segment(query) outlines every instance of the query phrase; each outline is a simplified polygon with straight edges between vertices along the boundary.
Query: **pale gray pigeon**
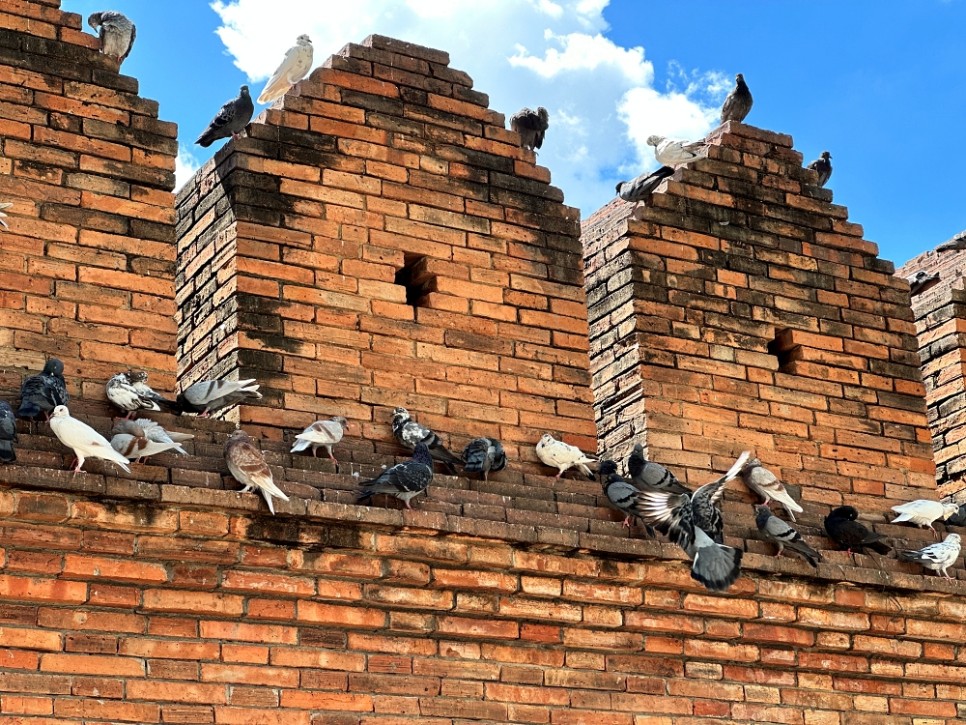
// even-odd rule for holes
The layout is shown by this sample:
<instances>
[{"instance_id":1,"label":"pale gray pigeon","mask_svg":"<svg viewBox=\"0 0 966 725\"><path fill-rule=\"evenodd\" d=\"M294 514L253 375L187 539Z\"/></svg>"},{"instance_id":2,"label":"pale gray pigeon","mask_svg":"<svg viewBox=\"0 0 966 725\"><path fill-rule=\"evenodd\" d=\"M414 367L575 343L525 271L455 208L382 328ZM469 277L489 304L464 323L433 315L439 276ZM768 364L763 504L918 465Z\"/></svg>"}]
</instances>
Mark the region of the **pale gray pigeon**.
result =
<instances>
[{"instance_id":1,"label":"pale gray pigeon","mask_svg":"<svg viewBox=\"0 0 966 725\"><path fill-rule=\"evenodd\" d=\"M664 179L674 174L674 169L669 166L663 166L651 174L642 174L631 181L622 181L617 183L616 188L617 195L626 202L639 202L647 199Z\"/></svg>"},{"instance_id":2,"label":"pale gray pigeon","mask_svg":"<svg viewBox=\"0 0 966 725\"><path fill-rule=\"evenodd\" d=\"M776 557L781 556L785 547L806 559L811 566L816 567L823 558L821 554L806 543L799 533L790 524L775 516L767 506L759 504L755 506L757 527L766 539L779 545Z\"/></svg>"},{"instance_id":3,"label":"pale gray pigeon","mask_svg":"<svg viewBox=\"0 0 966 725\"><path fill-rule=\"evenodd\" d=\"M966 231L962 231L946 242L939 245L936 249L937 252L959 251L965 249L966 249Z\"/></svg>"},{"instance_id":4,"label":"pale gray pigeon","mask_svg":"<svg viewBox=\"0 0 966 725\"><path fill-rule=\"evenodd\" d=\"M0 463L11 463L16 461L16 454L13 445L17 440L16 420L13 410L9 404L5 401L0 401Z\"/></svg>"},{"instance_id":5,"label":"pale gray pigeon","mask_svg":"<svg viewBox=\"0 0 966 725\"><path fill-rule=\"evenodd\" d=\"M274 482L272 473L262 453L254 444L253 440L240 428L230 435L225 444L224 455L229 471L238 482L244 484L242 493L257 489L265 500L271 513L275 515L273 499L277 498L288 501L288 497Z\"/></svg>"},{"instance_id":6,"label":"pale gray pigeon","mask_svg":"<svg viewBox=\"0 0 966 725\"><path fill-rule=\"evenodd\" d=\"M558 469L558 473L555 477L560 478L563 473L572 467L577 467L580 472L591 480L595 480L595 474L587 467L586 463L596 463L596 459L585 454L577 447L555 439L551 434L545 432L535 447L537 456L545 465Z\"/></svg>"},{"instance_id":7,"label":"pale gray pigeon","mask_svg":"<svg viewBox=\"0 0 966 725\"><path fill-rule=\"evenodd\" d=\"M79 472L86 458L99 458L115 462L125 471L130 472L128 459L114 449L104 437L88 425L70 416L68 408L62 404L54 408L49 422L52 430L57 438L66 446L73 450L77 458L77 462L74 471Z\"/></svg>"},{"instance_id":8,"label":"pale gray pigeon","mask_svg":"<svg viewBox=\"0 0 966 725\"><path fill-rule=\"evenodd\" d=\"M807 168L815 171L818 176L818 185L823 188L830 178L832 173L831 156L828 151L823 151L818 159L808 164Z\"/></svg>"},{"instance_id":9,"label":"pale gray pigeon","mask_svg":"<svg viewBox=\"0 0 966 725\"><path fill-rule=\"evenodd\" d=\"M131 51L136 37L136 27L132 21L120 12L114 11L104 11L91 14L88 18L88 25L95 30L99 30L100 48L101 53L117 59L119 63L124 61Z\"/></svg>"},{"instance_id":10,"label":"pale gray pigeon","mask_svg":"<svg viewBox=\"0 0 966 725\"><path fill-rule=\"evenodd\" d=\"M901 550L897 552L899 558L906 561L917 562L926 568L939 573L946 578L953 578L947 573L947 569L957 561L961 550L961 538L959 534L949 533L943 541L928 545L918 550Z\"/></svg>"},{"instance_id":11,"label":"pale gray pigeon","mask_svg":"<svg viewBox=\"0 0 966 725\"><path fill-rule=\"evenodd\" d=\"M361 488L356 498L360 502L366 501L376 494L386 494L400 499L407 509L411 509L410 500L427 489L434 477L433 466L433 459L426 444L421 441L416 444L412 458L386 469L375 478L361 483Z\"/></svg>"},{"instance_id":12,"label":"pale gray pigeon","mask_svg":"<svg viewBox=\"0 0 966 725\"><path fill-rule=\"evenodd\" d=\"M445 447L442 441L436 433L427 427L415 421L407 409L403 407L395 407L392 412L391 425L394 436L400 444L413 451L419 442L424 443L433 459L446 465L451 472L456 473L457 467L462 462Z\"/></svg>"},{"instance_id":13,"label":"pale gray pigeon","mask_svg":"<svg viewBox=\"0 0 966 725\"><path fill-rule=\"evenodd\" d=\"M156 422L147 418L141 418L134 420L122 418L116 421L112 429L112 433L117 434L124 433L138 438L142 438L158 444L171 445L171 450L183 455L188 455L187 451L179 444L185 441L193 439L195 435L178 432L169 432Z\"/></svg>"},{"instance_id":14,"label":"pale gray pigeon","mask_svg":"<svg viewBox=\"0 0 966 725\"><path fill-rule=\"evenodd\" d=\"M721 119L722 123L730 121L742 122L751 110L753 103L753 99L742 73L736 74L736 86L729 94L725 100L721 112Z\"/></svg>"},{"instance_id":15,"label":"pale gray pigeon","mask_svg":"<svg viewBox=\"0 0 966 725\"><path fill-rule=\"evenodd\" d=\"M541 148L547 130L549 126L549 117L547 109L541 106L535 111L525 107L510 117L510 129L520 134L522 148L533 150Z\"/></svg>"},{"instance_id":16,"label":"pale gray pigeon","mask_svg":"<svg viewBox=\"0 0 966 725\"><path fill-rule=\"evenodd\" d=\"M234 381L233 380L204 380L193 384L179 394L175 404L175 410L178 414L185 412L199 413L202 417L206 417L222 409L243 401L261 399L262 395L258 391L259 386L254 379Z\"/></svg>"},{"instance_id":17,"label":"pale gray pigeon","mask_svg":"<svg viewBox=\"0 0 966 725\"><path fill-rule=\"evenodd\" d=\"M671 139L658 135L650 135L645 142L655 148L655 157L658 162L666 166L678 166L702 157L707 148L707 144L703 142L690 142Z\"/></svg>"},{"instance_id":18,"label":"pale gray pigeon","mask_svg":"<svg viewBox=\"0 0 966 725\"><path fill-rule=\"evenodd\" d=\"M929 527L938 538L938 533L933 526L933 522L940 519L944 520L958 513L959 505L952 503L944 503L923 499L918 499L907 503L891 507L899 516L893 519L892 523L909 522L922 528Z\"/></svg>"},{"instance_id":19,"label":"pale gray pigeon","mask_svg":"<svg viewBox=\"0 0 966 725\"><path fill-rule=\"evenodd\" d=\"M763 498L766 505L772 500L782 504L792 522L796 521L794 513L802 513L803 509L789 494L782 483L771 471L764 467L758 458L752 458L746 462L741 471L741 477L747 487Z\"/></svg>"},{"instance_id":20,"label":"pale gray pigeon","mask_svg":"<svg viewBox=\"0 0 966 725\"><path fill-rule=\"evenodd\" d=\"M312 66L313 58L313 47L309 35L298 35L296 45L288 50L282 62L268 81L257 100L261 104L271 103L281 97L296 83L306 76Z\"/></svg>"},{"instance_id":21,"label":"pale gray pigeon","mask_svg":"<svg viewBox=\"0 0 966 725\"><path fill-rule=\"evenodd\" d=\"M242 132L250 121L254 111L254 107L247 85L242 85L238 97L228 101L223 105L208 127L198 138L195 143L203 147L208 147L217 139L230 137L235 138Z\"/></svg>"},{"instance_id":22,"label":"pale gray pigeon","mask_svg":"<svg viewBox=\"0 0 966 725\"><path fill-rule=\"evenodd\" d=\"M332 463L339 464L332 452L332 447L341 441L348 423L347 419L338 415L328 420L317 420L305 428L303 432L296 436L296 441L289 452L294 453L304 451L311 447L313 457L317 456L317 447L324 447Z\"/></svg>"},{"instance_id":23,"label":"pale gray pigeon","mask_svg":"<svg viewBox=\"0 0 966 725\"><path fill-rule=\"evenodd\" d=\"M497 472L503 469L507 463L504 449L499 440L487 437L480 437L469 442L462 452L463 470L467 473L482 473L483 479L487 480L489 472Z\"/></svg>"}]
</instances>

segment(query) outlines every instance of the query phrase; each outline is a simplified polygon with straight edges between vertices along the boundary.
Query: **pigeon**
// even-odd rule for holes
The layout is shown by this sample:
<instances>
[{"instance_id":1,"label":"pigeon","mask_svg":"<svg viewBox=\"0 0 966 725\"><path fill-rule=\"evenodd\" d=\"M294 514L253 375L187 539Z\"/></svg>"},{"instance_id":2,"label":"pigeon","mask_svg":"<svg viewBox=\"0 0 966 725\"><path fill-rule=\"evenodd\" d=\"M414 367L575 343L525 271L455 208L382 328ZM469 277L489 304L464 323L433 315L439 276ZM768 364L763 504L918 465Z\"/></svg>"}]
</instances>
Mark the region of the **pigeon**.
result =
<instances>
[{"instance_id":1,"label":"pigeon","mask_svg":"<svg viewBox=\"0 0 966 725\"><path fill-rule=\"evenodd\" d=\"M947 572L947 568L955 564L960 554L961 548L961 538L959 534L949 533L943 541L928 545L918 550L901 550L897 552L899 559L919 563L926 568L939 573L946 578L953 578Z\"/></svg>"},{"instance_id":2,"label":"pigeon","mask_svg":"<svg viewBox=\"0 0 966 725\"><path fill-rule=\"evenodd\" d=\"M88 25L97 32L99 28L100 49L101 53L116 58L120 63L124 61L131 51L136 37L136 27L129 18L119 12L113 11L104 11L91 14L88 18Z\"/></svg>"},{"instance_id":3,"label":"pigeon","mask_svg":"<svg viewBox=\"0 0 966 725\"><path fill-rule=\"evenodd\" d=\"M236 138L250 121L254 111L254 107L247 85L242 85L238 97L228 101L223 105L208 127L198 138L195 143L203 147L208 147L217 139L230 137Z\"/></svg>"},{"instance_id":4,"label":"pigeon","mask_svg":"<svg viewBox=\"0 0 966 725\"><path fill-rule=\"evenodd\" d=\"M966 231L963 231L954 236L953 238L937 247L935 251L939 252L958 251L966 249Z\"/></svg>"},{"instance_id":5,"label":"pigeon","mask_svg":"<svg viewBox=\"0 0 966 725\"><path fill-rule=\"evenodd\" d=\"M641 498L641 491L618 474L617 464L611 460L604 460L599 463L598 472L603 489L609 505L625 515L622 525L627 528L631 528L631 520L636 519L644 523L640 512ZM649 535L653 536L653 529L647 525L646 529Z\"/></svg>"},{"instance_id":6,"label":"pigeon","mask_svg":"<svg viewBox=\"0 0 966 725\"><path fill-rule=\"evenodd\" d=\"M433 459L427 444L421 441L416 443L412 458L384 470L375 478L363 482L356 500L360 502L369 500L373 495L381 493L390 495L402 500L407 509L411 509L410 500L426 489L433 479Z\"/></svg>"},{"instance_id":7,"label":"pigeon","mask_svg":"<svg viewBox=\"0 0 966 725\"><path fill-rule=\"evenodd\" d=\"M751 110L753 102L752 96L742 74L739 72L736 76L736 85L726 98L723 104L721 112L721 122L724 123L729 121L742 122Z\"/></svg>"},{"instance_id":8,"label":"pigeon","mask_svg":"<svg viewBox=\"0 0 966 725\"><path fill-rule=\"evenodd\" d=\"M59 440L66 446L73 450L77 458L77 462L74 468L75 473L80 471L86 458L99 458L115 462L125 471L130 472L128 459L120 453L115 450L105 438L87 424L70 416L68 408L64 405L58 405L53 410L50 420L51 429Z\"/></svg>"},{"instance_id":9,"label":"pigeon","mask_svg":"<svg viewBox=\"0 0 966 725\"><path fill-rule=\"evenodd\" d=\"M184 453L184 449L177 443L172 442L166 443L156 442L143 435L139 436L127 433L118 433L113 436L110 442L112 448L130 460L141 459L173 450L179 450Z\"/></svg>"},{"instance_id":10,"label":"pigeon","mask_svg":"<svg viewBox=\"0 0 966 725\"><path fill-rule=\"evenodd\" d=\"M691 490L681 484L675 476L664 466L647 460L644 455L642 444L636 444L627 462L628 472L634 485L642 490L652 490L665 491L675 494L690 494Z\"/></svg>"},{"instance_id":11,"label":"pigeon","mask_svg":"<svg viewBox=\"0 0 966 725\"><path fill-rule=\"evenodd\" d=\"M651 174L642 174L631 181L622 181L617 183L616 188L617 195L626 202L639 202L648 198L664 179L673 175L674 169L669 166L663 166Z\"/></svg>"},{"instance_id":12,"label":"pigeon","mask_svg":"<svg viewBox=\"0 0 966 725\"><path fill-rule=\"evenodd\" d=\"M913 275L906 278L910 286L910 296L915 296L922 293L935 286L940 280L939 272L930 274L920 269Z\"/></svg>"},{"instance_id":13,"label":"pigeon","mask_svg":"<svg viewBox=\"0 0 966 725\"><path fill-rule=\"evenodd\" d=\"M56 406L65 406L70 401L63 375L64 367L62 362L56 358L50 358L45 364L44 369L40 374L28 377L23 381L21 389L21 402L16 414L18 418L24 419L35 420L42 414L46 420Z\"/></svg>"},{"instance_id":14,"label":"pigeon","mask_svg":"<svg viewBox=\"0 0 966 725\"><path fill-rule=\"evenodd\" d=\"M780 481L771 471L764 467L758 458L752 458L746 462L741 472L742 479L748 488L762 497L766 506L772 500L776 501L784 507L792 522L796 521L794 513L802 513L803 509L791 496Z\"/></svg>"},{"instance_id":15,"label":"pigeon","mask_svg":"<svg viewBox=\"0 0 966 725\"><path fill-rule=\"evenodd\" d=\"M128 371L115 374L106 384L105 391L108 398L113 404L122 410L127 411L128 419L138 410L161 411L162 405L168 410L172 410L176 407L174 403L165 399L147 385L147 373L140 371Z\"/></svg>"},{"instance_id":16,"label":"pigeon","mask_svg":"<svg viewBox=\"0 0 966 725\"><path fill-rule=\"evenodd\" d=\"M234 381L218 379L220 380L205 380L195 383L184 390L177 397L175 404L175 410L178 414L185 412L200 413L201 417L207 417L213 413L247 399L261 399L262 395L258 391L259 384L255 384L255 379Z\"/></svg>"},{"instance_id":17,"label":"pigeon","mask_svg":"<svg viewBox=\"0 0 966 725\"><path fill-rule=\"evenodd\" d=\"M510 117L510 126L511 130L520 134L520 144L522 148L533 150L541 148L547 130L549 126L549 118L547 109L541 106L535 111L525 107Z\"/></svg>"},{"instance_id":18,"label":"pigeon","mask_svg":"<svg viewBox=\"0 0 966 725\"><path fill-rule=\"evenodd\" d=\"M810 565L817 568L819 562L823 560L822 555L806 543L798 532L786 522L774 515L767 505L759 504L755 506L757 527L766 540L774 542L779 546L775 557L781 556L785 547L806 559Z\"/></svg>"},{"instance_id":19,"label":"pigeon","mask_svg":"<svg viewBox=\"0 0 966 725\"><path fill-rule=\"evenodd\" d=\"M0 401L0 463L11 463L16 461L16 454L13 445L17 440L17 436L15 416L12 407L5 401Z\"/></svg>"},{"instance_id":20,"label":"pigeon","mask_svg":"<svg viewBox=\"0 0 966 725\"><path fill-rule=\"evenodd\" d=\"M497 439L486 437L480 437L469 442L462 452L463 470L468 473L482 473L483 479L487 480L489 472L497 472L506 467L506 457L502 444Z\"/></svg>"},{"instance_id":21,"label":"pigeon","mask_svg":"<svg viewBox=\"0 0 966 725\"><path fill-rule=\"evenodd\" d=\"M585 454L577 447L555 439L551 434L545 433L536 445L536 455L546 466L558 468L558 473L555 477L560 478L563 473L570 468L576 466L589 480L595 480L597 476L584 464L595 463L596 459Z\"/></svg>"},{"instance_id":22,"label":"pigeon","mask_svg":"<svg viewBox=\"0 0 966 725\"><path fill-rule=\"evenodd\" d=\"M12 202L0 202L0 224L3 228L8 229L9 227L5 219L7 216L2 210L8 208L12 206Z\"/></svg>"},{"instance_id":23,"label":"pigeon","mask_svg":"<svg viewBox=\"0 0 966 725\"><path fill-rule=\"evenodd\" d=\"M958 526L966 526L966 504L958 504L958 511L947 518L945 522L947 526L953 525Z\"/></svg>"},{"instance_id":24,"label":"pigeon","mask_svg":"<svg viewBox=\"0 0 966 725\"><path fill-rule=\"evenodd\" d=\"M304 34L297 37L296 45L288 50L282 62L268 81L257 100L261 104L271 103L284 95L292 86L305 77L311 68L313 60L313 48L311 38Z\"/></svg>"},{"instance_id":25,"label":"pigeon","mask_svg":"<svg viewBox=\"0 0 966 725\"><path fill-rule=\"evenodd\" d=\"M317 447L324 447L332 463L339 464L332 452L332 446L341 441L348 423L346 418L338 416L327 420L318 420L306 427L303 432L296 436L296 441L289 452L294 453L304 451L311 447L313 457L317 457Z\"/></svg>"},{"instance_id":26,"label":"pigeon","mask_svg":"<svg viewBox=\"0 0 966 725\"><path fill-rule=\"evenodd\" d=\"M254 444L253 439L239 428L229 436L224 446L224 456L231 475L240 483L245 484L240 493L249 492L254 488L261 492L271 513L275 515L273 499L278 498L288 502L288 496L274 483L272 473L261 452Z\"/></svg>"},{"instance_id":27,"label":"pigeon","mask_svg":"<svg viewBox=\"0 0 966 725\"><path fill-rule=\"evenodd\" d=\"M647 144L655 147L655 157L658 162L666 166L676 166L688 163L704 155L697 152L707 149L707 144L703 142L692 142L670 139L657 135L651 135L646 140Z\"/></svg>"},{"instance_id":28,"label":"pigeon","mask_svg":"<svg viewBox=\"0 0 966 725\"><path fill-rule=\"evenodd\" d=\"M451 472L456 473L456 465L462 462L445 447L437 434L428 428L413 420L408 410L403 407L395 407L392 412L391 425L394 436L403 446L411 450L420 442L425 443L432 458L446 465Z\"/></svg>"},{"instance_id":29,"label":"pigeon","mask_svg":"<svg viewBox=\"0 0 966 725\"><path fill-rule=\"evenodd\" d=\"M952 503L944 503L923 499L919 499L907 503L891 507L899 516L893 519L892 523L910 522L922 528L929 527L935 534L938 539L938 534L932 525L938 518L943 520L958 513L959 505Z\"/></svg>"},{"instance_id":30,"label":"pigeon","mask_svg":"<svg viewBox=\"0 0 966 725\"><path fill-rule=\"evenodd\" d=\"M116 421L112 429L112 434L127 434L140 439L144 439L158 444L171 445L170 450L183 455L188 455L187 451L179 444L185 441L193 439L195 435L176 432L168 432L159 423L147 418L132 420L123 418Z\"/></svg>"},{"instance_id":31,"label":"pigeon","mask_svg":"<svg viewBox=\"0 0 966 725\"><path fill-rule=\"evenodd\" d=\"M744 451L726 474L688 494L676 494L666 491L641 491L640 511L645 524L652 525L680 546L692 560L691 576L711 591L726 590L739 576L743 551L723 544L723 520L718 503L724 493L724 485L737 476L750 455L750 451Z\"/></svg>"},{"instance_id":32,"label":"pigeon","mask_svg":"<svg viewBox=\"0 0 966 725\"><path fill-rule=\"evenodd\" d=\"M857 521L858 512L853 506L841 506L832 510L824 519L824 527L830 538L850 553L864 553L864 549L868 547L880 554L886 555L892 549L885 541L883 536L870 530L865 526Z\"/></svg>"},{"instance_id":33,"label":"pigeon","mask_svg":"<svg viewBox=\"0 0 966 725\"><path fill-rule=\"evenodd\" d=\"M818 183L819 187L824 187L828 181L832 173L831 156L828 151L822 151L820 158L815 160L808 164L807 168L815 171L818 176Z\"/></svg>"}]
</instances>

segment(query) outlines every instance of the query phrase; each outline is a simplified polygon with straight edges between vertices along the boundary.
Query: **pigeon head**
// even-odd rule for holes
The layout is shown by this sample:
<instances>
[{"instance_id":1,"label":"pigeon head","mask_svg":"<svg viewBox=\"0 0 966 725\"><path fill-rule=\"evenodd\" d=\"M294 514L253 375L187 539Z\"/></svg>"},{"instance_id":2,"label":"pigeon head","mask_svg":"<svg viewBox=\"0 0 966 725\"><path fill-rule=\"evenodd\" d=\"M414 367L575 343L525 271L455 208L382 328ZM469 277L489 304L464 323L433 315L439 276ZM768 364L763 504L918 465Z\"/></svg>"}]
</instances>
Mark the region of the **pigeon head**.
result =
<instances>
[{"instance_id":1,"label":"pigeon head","mask_svg":"<svg viewBox=\"0 0 966 725\"><path fill-rule=\"evenodd\" d=\"M736 83L740 86L745 84L745 81L742 73L738 73L737 75L736 73Z\"/></svg>"},{"instance_id":2,"label":"pigeon head","mask_svg":"<svg viewBox=\"0 0 966 725\"><path fill-rule=\"evenodd\" d=\"M142 371L128 371L127 374L128 379L133 383L142 382L146 382L148 376L146 372Z\"/></svg>"},{"instance_id":3,"label":"pigeon head","mask_svg":"<svg viewBox=\"0 0 966 725\"><path fill-rule=\"evenodd\" d=\"M89 26L96 30L101 23L102 12L97 12L90 14L87 21Z\"/></svg>"},{"instance_id":4,"label":"pigeon head","mask_svg":"<svg viewBox=\"0 0 966 725\"><path fill-rule=\"evenodd\" d=\"M742 467L741 471L746 471L756 467L761 467L762 465L761 461L756 457L747 460Z\"/></svg>"},{"instance_id":5,"label":"pigeon head","mask_svg":"<svg viewBox=\"0 0 966 725\"><path fill-rule=\"evenodd\" d=\"M951 533L946 536L945 541L949 543L955 544L959 544L961 542L961 538L959 534Z\"/></svg>"},{"instance_id":6,"label":"pigeon head","mask_svg":"<svg viewBox=\"0 0 966 725\"><path fill-rule=\"evenodd\" d=\"M954 503L943 503L943 517L942 515L943 520L947 519L951 516L955 514L959 511L959 505Z\"/></svg>"},{"instance_id":7,"label":"pigeon head","mask_svg":"<svg viewBox=\"0 0 966 725\"><path fill-rule=\"evenodd\" d=\"M547 433L542 435L539 444L544 446L551 445L555 440L551 434Z\"/></svg>"},{"instance_id":8,"label":"pigeon head","mask_svg":"<svg viewBox=\"0 0 966 725\"><path fill-rule=\"evenodd\" d=\"M298 45L307 45L311 46L312 42L309 36L305 34L298 36L297 41Z\"/></svg>"},{"instance_id":9,"label":"pigeon head","mask_svg":"<svg viewBox=\"0 0 966 725\"><path fill-rule=\"evenodd\" d=\"M341 416L336 416L332 418L331 417L331 421L337 423L344 429L348 427L348 422L346 418Z\"/></svg>"},{"instance_id":10,"label":"pigeon head","mask_svg":"<svg viewBox=\"0 0 966 725\"><path fill-rule=\"evenodd\" d=\"M404 407L397 407L393 409L391 418L394 424L398 422L403 422L410 419L411 415L408 410Z\"/></svg>"},{"instance_id":11,"label":"pigeon head","mask_svg":"<svg viewBox=\"0 0 966 725\"><path fill-rule=\"evenodd\" d=\"M821 154L821 158L825 160L829 160L832 158L830 152L824 150Z\"/></svg>"},{"instance_id":12,"label":"pigeon head","mask_svg":"<svg viewBox=\"0 0 966 725\"><path fill-rule=\"evenodd\" d=\"M235 441L245 439L250 437L242 429L238 428L229 435L227 442Z\"/></svg>"},{"instance_id":13,"label":"pigeon head","mask_svg":"<svg viewBox=\"0 0 966 725\"><path fill-rule=\"evenodd\" d=\"M51 414L51 418L69 417L69 411L67 406L61 405L57 405L53 410Z\"/></svg>"},{"instance_id":14,"label":"pigeon head","mask_svg":"<svg viewBox=\"0 0 966 725\"><path fill-rule=\"evenodd\" d=\"M612 460L604 460L600 462L598 469L598 473L602 478L618 473L618 469L616 463Z\"/></svg>"},{"instance_id":15,"label":"pigeon head","mask_svg":"<svg viewBox=\"0 0 966 725\"><path fill-rule=\"evenodd\" d=\"M242 85L240 88L240 93L241 97L248 97L249 95L249 89L247 85Z\"/></svg>"},{"instance_id":16,"label":"pigeon head","mask_svg":"<svg viewBox=\"0 0 966 725\"><path fill-rule=\"evenodd\" d=\"M621 187L622 187L625 182L624 181L620 181L616 183L615 192L616 194L620 194Z\"/></svg>"},{"instance_id":17,"label":"pigeon head","mask_svg":"<svg viewBox=\"0 0 966 725\"><path fill-rule=\"evenodd\" d=\"M830 512L828 517L855 521L858 517L858 510L851 506L840 506Z\"/></svg>"},{"instance_id":18,"label":"pigeon head","mask_svg":"<svg viewBox=\"0 0 966 725\"><path fill-rule=\"evenodd\" d=\"M647 145L655 146L655 147L663 141L664 137L656 135L650 135L646 140Z\"/></svg>"},{"instance_id":19,"label":"pigeon head","mask_svg":"<svg viewBox=\"0 0 966 725\"><path fill-rule=\"evenodd\" d=\"M756 504L754 508L756 515L756 524L759 528L764 525L768 518L773 515L768 506L761 504Z\"/></svg>"},{"instance_id":20,"label":"pigeon head","mask_svg":"<svg viewBox=\"0 0 966 725\"><path fill-rule=\"evenodd\" d=\"M43 371L43 374L50 376L63 376L64 367L63 362L56 358L52 358L46 361Z\"/></svg>"},{"instance_id":21,"label":"pigeon head","mask_svg":"<svg viewBox=\"0 0 966 725\"><path fill-rule=\"evenodd\" d=\"M428 447L424 442L418 442L415 447L412 458L416 462L421 463L427 466L431 469L433 468L433 460Z\"/></svg>"},{"instance_id":22,"label":"pigeon head","mask_svg":"<svg viewBox=\"0 0 966 725\"><path fill-rule=\"evenodd\" d=\"M544 126L548 126L548 122L549 116L548 112L546 108L539 105L537 109L537 114Z\"/></svg>"}]
</instances>

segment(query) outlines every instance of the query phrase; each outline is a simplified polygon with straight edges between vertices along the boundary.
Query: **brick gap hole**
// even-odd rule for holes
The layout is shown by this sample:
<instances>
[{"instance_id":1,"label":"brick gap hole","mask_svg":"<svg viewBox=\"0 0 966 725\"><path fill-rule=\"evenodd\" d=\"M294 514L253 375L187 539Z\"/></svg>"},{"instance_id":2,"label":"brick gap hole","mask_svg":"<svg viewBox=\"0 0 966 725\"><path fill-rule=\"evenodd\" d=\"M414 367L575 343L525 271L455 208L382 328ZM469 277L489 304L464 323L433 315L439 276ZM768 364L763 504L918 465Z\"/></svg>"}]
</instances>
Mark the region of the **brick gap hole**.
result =
<instances>
[{"instance_id":1,"label":"brick gap hole","mask_svg":"<svg viewBox=\"0 0 966 725\"><path fill-rule=\"evenodd\" d=\"M768 352L777 358L780 372L787 372L787 369L793 359L792 353L795 347L788 346L788 329L776 330L775 338L767 344Z\"/></svg>"},{"instance_id":2,"label":"brick gap hole","mask_svg":"<svg viewBox=\"0 0 966 725\"><path fill-rule=\"evenodd\" d=\"M404 254L404 266L396 272L394 280L395 284L405 287L406 293L406 303L413 307L419 307L422 299L435 288L436 276L427 271L427 257L413 254Z\"/></svg>"}]
</instances>

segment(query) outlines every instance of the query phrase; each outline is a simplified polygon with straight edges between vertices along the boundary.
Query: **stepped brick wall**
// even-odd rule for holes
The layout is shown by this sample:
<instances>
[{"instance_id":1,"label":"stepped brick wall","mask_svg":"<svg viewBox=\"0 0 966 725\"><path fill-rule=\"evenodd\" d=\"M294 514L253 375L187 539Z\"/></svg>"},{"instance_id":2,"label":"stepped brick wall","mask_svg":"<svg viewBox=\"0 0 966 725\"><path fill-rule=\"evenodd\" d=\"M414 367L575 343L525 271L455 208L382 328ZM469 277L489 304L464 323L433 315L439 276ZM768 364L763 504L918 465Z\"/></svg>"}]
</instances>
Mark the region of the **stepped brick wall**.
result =
<instances>
[{"instance_id":1,"label":"stepped brick wall","mask_svg":"<svg viewBox=\"0 0 966 725\"><path fill-rule=\"evenodd\" d=\"M447 53L373 35L361 45L349 44L250 126L249 137L228 144L179 192L179 368L184 383L216 373L258 378L269 405L240 406L239 419L271 433L271 426L300 427L320 416L340 414L361 422L367 438L386 439L391 408L402 404L459 449L474 435L500 437L512 458L536 461L532 445L548 430L594 452L596 445L587 368L587 334L577 210L563 205L561 191L549 185L549 174L519 142L465 73L449 67Z\"/></svg>"},{"instance_id":2,"label":"stepped brick wall","mask_svg":"<svg viewBox=\"0 0 966 725\"><path fill-rule=\"evenodd\" d=\"M10 230L1 230L2 260L0 267L0 360L4 366L39 372L48 356L55 355L64 361L72 395L103 396L103 381L120 368L134 366L147 370L158 391L175 390L174 262L175 258L173 175L177 149L175 124L158 120L158 103L139 97L137 80L118 74L117 62L96 52L97 39L81 31L81 16L60 11L59 3L11 0L0 5L0 201L9 202Z\"/></svg>"}]
</instances>

